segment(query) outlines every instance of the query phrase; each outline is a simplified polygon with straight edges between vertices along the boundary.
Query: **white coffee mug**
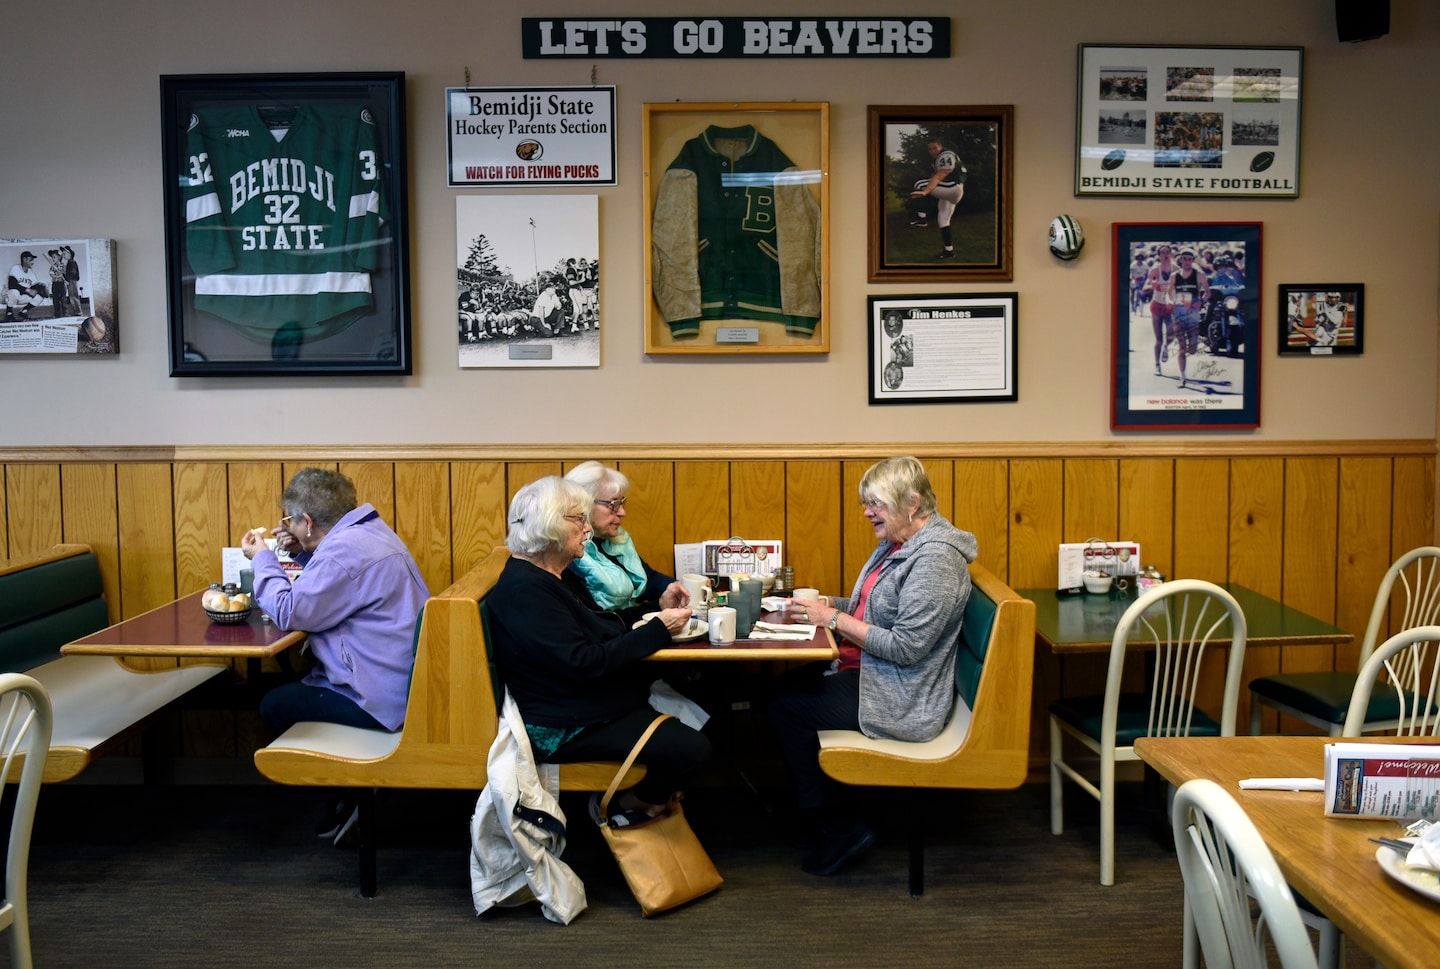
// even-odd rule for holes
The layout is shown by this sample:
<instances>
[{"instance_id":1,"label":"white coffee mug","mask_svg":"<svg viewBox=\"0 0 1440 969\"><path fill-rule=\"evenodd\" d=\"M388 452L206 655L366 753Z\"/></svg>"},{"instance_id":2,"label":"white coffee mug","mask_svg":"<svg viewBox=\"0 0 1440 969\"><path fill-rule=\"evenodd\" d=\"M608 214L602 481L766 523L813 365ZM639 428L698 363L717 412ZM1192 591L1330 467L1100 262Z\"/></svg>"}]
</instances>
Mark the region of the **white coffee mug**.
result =
<instances>
[{"instance_id":1,"label":"white coffee mug","mask_svg":"<svg viewBox=\"0 0 1440 969\"><path fill-rule=\"evenodd\" d=\"M707 621L708 625L708 639L712 644L721 645L726 645L734 643L736 636L736 609L726 606L716 606L709 609Z\"/></svg>"},{"instance_id":2,"label":"white coffee mug","mask_svg":"<svg viewBox=\"0 0 1440 969\"><path fill-rule=\"evenodd\" d=\"M817 601L821 598L818 590L813 588L797 588L791 593L791 598L795 600L813 600Z\"/></svg>"},{"instance_id":3,"label":"white coffee mug","mask_svg":"<svg viewBox=\"0 0 1440 969\"><path fill-rule=\"evenodd\" d=\"M680 580L690 596L690 606L692 610L698 605L708 604L710 597L711 588L709 578L703 574L691 573L685 573Z\"/></svg>"}]
</instances>

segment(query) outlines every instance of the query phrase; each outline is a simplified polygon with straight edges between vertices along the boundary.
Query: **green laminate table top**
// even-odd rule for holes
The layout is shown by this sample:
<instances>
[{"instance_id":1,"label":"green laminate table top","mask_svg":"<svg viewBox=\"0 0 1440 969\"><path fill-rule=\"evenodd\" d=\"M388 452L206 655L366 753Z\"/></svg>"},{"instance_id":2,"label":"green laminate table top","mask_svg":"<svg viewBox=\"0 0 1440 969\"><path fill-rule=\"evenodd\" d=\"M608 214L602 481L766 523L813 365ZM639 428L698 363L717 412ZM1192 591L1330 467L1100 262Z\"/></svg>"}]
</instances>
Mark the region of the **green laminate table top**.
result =
<instances>
[{"instance_id":1,"label":"green laminate table top","mask_svg":"<svg viewBox=\"0 0 1440 969\"><path fill-rule=\"evenodd\" d=\"M1109 650L1116 625L1137 594L1134 589L1103 594L1058 594L1054 588L1018 589L1020 595L1036 603L1036 637L1055 653L1100 652ZM1237 583L1219 583L1236 599L1245 615L1247 627L1246 646L1333 645L1353 642L1354 635L1340 628Z\"/></svg>"}]
</instances>

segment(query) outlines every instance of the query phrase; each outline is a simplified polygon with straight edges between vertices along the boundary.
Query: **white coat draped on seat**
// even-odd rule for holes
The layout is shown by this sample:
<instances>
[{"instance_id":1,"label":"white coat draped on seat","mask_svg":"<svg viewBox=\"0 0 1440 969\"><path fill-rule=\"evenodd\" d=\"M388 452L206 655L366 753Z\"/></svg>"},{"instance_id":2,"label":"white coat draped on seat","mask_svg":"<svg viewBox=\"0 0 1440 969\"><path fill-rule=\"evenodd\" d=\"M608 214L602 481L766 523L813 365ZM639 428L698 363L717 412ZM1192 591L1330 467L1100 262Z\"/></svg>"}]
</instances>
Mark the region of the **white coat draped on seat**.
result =
<instances>
[{"instance_id":1,"label":"white coat draped on seat","mask_svg":"<svg viewBox=\"0 0 1440 969\"><path fill-rule=\"evenodd\" d=\"M478 915L496 906L513 907L538 900L547 919L567 925L587 907L584 886L573 870L560 859L566 844L565 817L558 803L559 767L553 764L537 765L517 704L506 690L496 738L488 755L487 783L481 791L471 823L471 869L472 895Z\"/></svg>"}]
</instances>

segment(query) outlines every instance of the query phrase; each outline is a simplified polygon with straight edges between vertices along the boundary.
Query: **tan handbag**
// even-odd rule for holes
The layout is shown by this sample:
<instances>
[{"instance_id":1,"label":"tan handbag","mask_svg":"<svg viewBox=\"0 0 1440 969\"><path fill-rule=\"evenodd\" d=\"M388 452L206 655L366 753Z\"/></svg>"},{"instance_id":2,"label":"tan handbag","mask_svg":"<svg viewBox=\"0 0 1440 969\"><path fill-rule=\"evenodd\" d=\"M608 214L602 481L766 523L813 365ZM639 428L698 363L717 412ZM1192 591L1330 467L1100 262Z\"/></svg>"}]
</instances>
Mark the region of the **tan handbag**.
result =
<instances>
[{"instance_id":1,"label":"tan handbag","mask_svg":"<svg viewBox=\"0 0 1440 969\"><path fill-rule=\"evenodd\" d=\"M654 720L637 742L606 791L600 803L601 831L645 917L671 909L715 890L723 883L723 879L686 821L678 795L673 796L668 806L668 815L649 823L633 827L612 827L608 822L609 804L621 781L652 734L669 715L661 715Z\"/></svg>"}]
</instances>

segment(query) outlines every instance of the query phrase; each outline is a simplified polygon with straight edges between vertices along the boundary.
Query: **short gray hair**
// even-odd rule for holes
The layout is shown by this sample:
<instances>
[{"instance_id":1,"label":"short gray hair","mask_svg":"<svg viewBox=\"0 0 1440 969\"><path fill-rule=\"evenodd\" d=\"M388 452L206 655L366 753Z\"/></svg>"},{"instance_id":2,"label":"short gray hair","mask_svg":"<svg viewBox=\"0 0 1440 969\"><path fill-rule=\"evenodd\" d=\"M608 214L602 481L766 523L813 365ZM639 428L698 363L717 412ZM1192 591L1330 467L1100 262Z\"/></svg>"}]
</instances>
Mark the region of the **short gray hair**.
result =
<instances>
[{"instance_id":1,"label":"short gray hair","mask_svg":"<svg viewBox=\"0 0 1440 969\"><path fill-rule=\"evenodd\" d=\"M547 476L521 487L512 498L507 516L506 546L514 554L536 555L558 547L567 534L566 514L588 515L593 503L590 494L578 484L558 476Z\"/></svg>"},{"instance_id":2,"label":"short gray hair","mask_svg":"<svg viewBox=\"0 0 1440 969\"><path fill-rule=\"evenodd\" d=\"M358 506L354 484L347 476L332 470L310 467L295 473L282 495L281 504L288 516L295 518L307 513L321 529L329 530L346 514Z\"/></svg>"},{"instance_id":3,"label":"short gray hair","mask_svg":"<svg viewBox=\"0 0 1440 969\"><path fill-rule=\"evenodd\" d=\"M926 516L936 512L937 500L930 482L922 464L916 457L900 456L885 459L872 465L863 475L859 485L859 494L862 500L880 500L894 513L900 513L903 505L907 505L912 496L918 497L919 503L915 515Z\"/></svg>"},{"instance_id":4,"label":"short gray hair","mask_svg":"<svg viewBox=\"0 0 1440 969\"><path fill-rule=\"evenodd\" d=\"M629 478L617 469L606 466L597 461L591 460L576 466L565 475L565 479L583 487L593 498L605 493L613 496L628 493L630 486Z\"/></svg>"}]
</instances>

